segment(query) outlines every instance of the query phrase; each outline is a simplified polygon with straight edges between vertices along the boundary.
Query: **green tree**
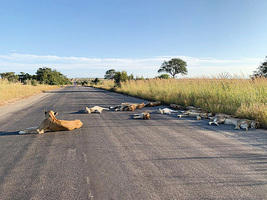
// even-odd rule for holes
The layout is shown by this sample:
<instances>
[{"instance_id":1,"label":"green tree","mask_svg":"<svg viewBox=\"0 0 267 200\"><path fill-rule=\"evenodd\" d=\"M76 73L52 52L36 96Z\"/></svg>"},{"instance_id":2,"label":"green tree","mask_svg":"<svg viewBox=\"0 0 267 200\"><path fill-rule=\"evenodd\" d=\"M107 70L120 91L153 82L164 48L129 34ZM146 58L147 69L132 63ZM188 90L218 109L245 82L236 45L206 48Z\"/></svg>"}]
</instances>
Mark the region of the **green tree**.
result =
<instances>
[{"instance_id":1,"label":"green tree","mask_svg":"<svg viewBox=\"0 0 267 200\"><path fill-rule=\"evenodd\" d=\"M41 83L52 85L64 85L71 84L70 80L65 76L56 70L52 70L51 68L42 67L44 68L39 68L36 73L36 79Z\"/></svg>"},{"instance_id":2,"label":"green tree","mask_svg":"<svg viewBox=\"0 0 267 200\"><path fill-rule=\"evenodd\" d=\"M115 72L114 77L114 79L115 85L120 86L121 84L121 82L125 82L129 79L126 71L121 71L123 72L117 71L119 72Z\"/></svg>"},{"instance_id":3,"label":"green tree","mask_svg":"<svg viewBox=\"0 0 267 200\"><path fill-rule=\"evenodd\" d=\"M104 79L110 79L110 80L114 79L115 71L115 69L111 69L105 72L107 73L104 75Z\"/></svg>"},{"instance_id":4,"label":"green tree","mask_svg":"<svg viewBox=\"0 0 267 200\"><path fill-rule=\"evenodd\" d=\"M267 77L267 57L266 55L265 61L262 63L261 64L257 69L257 71L254 71L254 76L258 76L263 77L261 76Z\"/></svg>"},{"instance_id":5,"label":"green tree","mask_svg":"<svg viewBox=\"0 0 267 200\"><path fill-rule=\"evenodd\" d=\"M167 74L160 74L162 75L158 76L158 78L163 79L169 79L171 77Z\"/></svg>"},{"instance_id":6,"label":"green tree","mask_svg":"<svg viewBox=\"0 0 267 200\"><path fill-rule=\"evenodd\" d=\"M134 75L132 74L131 73L128 77L128 80L133 80L134 79Z\"/></svg>"},{"instance_id":7,"label":"green tree","mask_svg":"<svg viewBox=\"0 0 267 200\"><path fill-rule=\"evenodd\" d=\"M178 74L186 75L188 72L186 67L187 65L187 63L181 59L177 58L174 58L169 61L164 61L161 66L159 70L158 69L158 73L165 72L169 73L174 79L175 77L175 75Z\"/></svg>"},{"instance_id":8,"label":"green tree","mask_svg":"<svg viewBox=\"0 0 267 200\"><path fill-rule=\"evenodd\" d=\"M6 72L4 73L0 73L0 75L2 79L6 79L11 82L17 82L18 80L18 75L15 74L15 72Z\"/></svg>"},{"instance_id":9,"label":"green tree","mask_svg":"<svg viewBox=\"0 0 267 200\"><path fill-rule=\"evenodd\" d=\"M22 72L20 72L20 74L18 76L19 81L23 83L27 82L25 81L27 80L31 80L32 78L32 76L30 74Z\"/></svg>"},{"instance_id":10,"label":"green tree","mask_svg":"<svg viewBox=\"0 0 267 200\"><path fill-rule=\"evenodd\" d=\"M91 81L92 84L97 85L101 83L101 80L99 78L95 78L95 79Z\"/></svg>"},{"instance_id":11,"label":"green tree","mask_svg":"<svg viewBox=\"0 0 267 200\"><path fill-rule=\"evenodd\" d=\"M135 80L143 80L146 79L142 76L138 77L140 76L136 76Z\"/></svg>"}]
</instances>

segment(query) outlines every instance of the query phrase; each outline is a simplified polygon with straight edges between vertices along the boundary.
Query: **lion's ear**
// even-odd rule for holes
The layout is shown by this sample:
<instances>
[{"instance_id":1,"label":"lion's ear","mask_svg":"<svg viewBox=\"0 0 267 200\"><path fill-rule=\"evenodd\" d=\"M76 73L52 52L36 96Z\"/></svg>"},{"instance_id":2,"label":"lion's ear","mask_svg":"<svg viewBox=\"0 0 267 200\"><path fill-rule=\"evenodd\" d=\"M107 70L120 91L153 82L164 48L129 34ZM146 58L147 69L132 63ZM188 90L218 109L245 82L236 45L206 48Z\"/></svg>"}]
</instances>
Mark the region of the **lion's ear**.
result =
<instances>
[{"instance_id":1,"label":"lion's ear","mask_svg":"<svg viewBox=\"0 0 267 200\"><path fill-rule=\"evenodd\" d=\"M45 115L48 113L46 112L48 111L44 110Z\"/></svg>"},{"instance_id":2,"label":"lion's ear","mask_svg":"<svg viewBox=\"0 0 267 200\"><path fill-rule=\"evenodd\" d=\"M54 112L54 116L58 115L58 112Z\"/></svg>"}]
</instances>

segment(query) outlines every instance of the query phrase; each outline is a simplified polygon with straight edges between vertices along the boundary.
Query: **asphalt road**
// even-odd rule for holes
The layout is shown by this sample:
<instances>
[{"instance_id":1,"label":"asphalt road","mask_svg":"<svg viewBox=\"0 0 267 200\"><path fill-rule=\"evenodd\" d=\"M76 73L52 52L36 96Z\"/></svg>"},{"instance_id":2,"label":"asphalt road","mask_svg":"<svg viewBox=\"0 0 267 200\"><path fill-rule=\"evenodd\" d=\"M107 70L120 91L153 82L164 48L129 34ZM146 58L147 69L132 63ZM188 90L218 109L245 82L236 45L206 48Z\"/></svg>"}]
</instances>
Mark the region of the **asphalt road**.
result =
<instances>
[{"instance_id":1,"label":"asphalt road","mask_svg":"<svg viewBox=\"0 0 267 200\"><path fill-rule=\"evenodd\" d=\"M144 100L89 87L81 87L74 86L62 88L58 91L51 92L39 100L30 101L30 99L15 111L0 107L0 152L0 200L6 200L43 199L47 200L54 199L74 200L93 199L101 200L110 199L118 200L161 199L267 199L267 131L262 129L250 131L236 131L230 126L222 125L218 127L209 125L207 120L198 121L194 119L179 119L174 116L151 114L151 120L135 120L130 117L134 113L139 113L148 109L144 108L131 112L123 112L105 111L101 114L84 114L80 111L86 107L97 105L106 107L124 102L144 102ZM38 126L44 119L43 110L50 110L59 112L58 119L72 120L79 119L84 123L81 129L67 132L50 132L38 135L18 135L18 131L34 126Z\"/></svg>"}]
</instances>

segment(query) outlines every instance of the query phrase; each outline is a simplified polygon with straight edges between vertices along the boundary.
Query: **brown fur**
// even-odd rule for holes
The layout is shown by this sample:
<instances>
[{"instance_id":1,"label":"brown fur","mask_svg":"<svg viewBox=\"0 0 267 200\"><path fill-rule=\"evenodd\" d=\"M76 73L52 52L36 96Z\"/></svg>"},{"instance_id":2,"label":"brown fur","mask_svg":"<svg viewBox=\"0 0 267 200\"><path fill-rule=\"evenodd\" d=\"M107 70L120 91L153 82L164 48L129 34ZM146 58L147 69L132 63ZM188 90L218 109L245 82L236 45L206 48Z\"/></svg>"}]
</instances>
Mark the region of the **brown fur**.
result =
<instances>
[{"instance_id":1,"label":"brown fur","mask_svg":"<svg viewBox=\"0 0 267 200\"><path fill-rule=\"evenodd\" d=\"M176 104L170 104L170 107L175 110L184 110L185 108L186 107Z\"/></svg>"},{"instance_id":2,"label":"brown fur","mask_svg":"<svg viewBox=\"0 0 267 200\"><path fill-rule=\"evenodd\" d=\"M142 103L138 104L136 108L144 108L145 107L145 103Z\"/></svg>"},{"instance_id":3,"label":"brown fur","mask_svg":"<svg viewBox=\"0 0 267 200\"><path fill-rule=\"evenodd\" d=\"M43 133L46 131L68 131L80 128L83 124L80 120L69 121L65 120L59 120L55 117L58 113L51 110L47 111L49 112L45 111L45 118L44 120L39 127L36 128L38 129L30 129L32 128L27 129L24 131L20 131L20 134L31 133Z\"/></svg>"},{"instance_id":4,"label":"brown fur","mask_svg":"<svg viewBox=\"0 0 267 200\"><path fill-rule=\"evenodd\" d=\"M122 109L125 111L135 111L137 107L138 104L133 104L129 105Z\"/></svg>"},{"instance_id":5,"label":"brown fur","mask_svg":"<svg viewBox=\"0 0 267 200\"><path fill-rule=\"evenodd\" d=\"M101 114L103 110L109 110L109 108L104 108L99 106L95 106L91 108L86 107L84 111L84 113L89 113L87 114L94 113L100 113Z\"/></svg>"},{"instance_id":6,"label":"brown fur","mask_svg":"<svg viewBox=\"0 0 267 200\"><path fill-rule=\"evenodd\" d=\"M209 125L216 124L214 125L220 126L218 125L224 123L226 119L230 117L229 115L221 113L216 114L214 117L209 117L209 119L213 120L209 122Z\"/></svg>"},{"instance_id":7,"label":"brown fur","mask_svg":"<svg viewBox=\"0 0 267 200\"><path fill-rule=\"evenodd\" d=\"M146 111L147 112L144 112L140 114L134 114L134 119L145 119L149 120L150 118L150 113Z\"/></svg>"},{"instance_id":8,"label":"brown fur","mask_svg":"<svg viewBox=\"0 0 267 200\"><path fill-rule=\"evenodd\" d=\"M259 126L259 122L256 120L241 119L237 121L237 125L236 125L235 129L241 129L239 128L244 129L247 131L249 128L254 129L258 128Z\"/></svg>"},{"instance_id":9,"label":"brown fur","mask_svg":"<svg viewBox=\"0 0 267 200\"><path fill-rule=\"evenodd\" d=\"M138 108L142 108L145 107L145 104L143 103L138 104L134 103L122 103L122 104L117 106L111 107L108 108L113 109L116 111L134 111Z\"/></svg>"},{"instance_id":10,"label":"brown fur","mask_svg":"<svg viewBox=\"0 0 267 200\"><path fill-rule=\"evenodd\" d=\"M182 114L180 115L176 115L181 118L182 117L193 117L199 120L203 119L202 118L206 119L212 116L212 113L208 113L203 111L195 110L189 110L182 112Z\"/></svg>"},{"instance_id":11,"label":"brown fur","mask_svg":"<svg viewBox=\"0 0 267 200\"><path fill-rule=\"evenodd\" d=\"M145 107L152 107L161 105L161 102L157 101L158 102L150 102L145 105Z\"/></svg>"}]
</instances>

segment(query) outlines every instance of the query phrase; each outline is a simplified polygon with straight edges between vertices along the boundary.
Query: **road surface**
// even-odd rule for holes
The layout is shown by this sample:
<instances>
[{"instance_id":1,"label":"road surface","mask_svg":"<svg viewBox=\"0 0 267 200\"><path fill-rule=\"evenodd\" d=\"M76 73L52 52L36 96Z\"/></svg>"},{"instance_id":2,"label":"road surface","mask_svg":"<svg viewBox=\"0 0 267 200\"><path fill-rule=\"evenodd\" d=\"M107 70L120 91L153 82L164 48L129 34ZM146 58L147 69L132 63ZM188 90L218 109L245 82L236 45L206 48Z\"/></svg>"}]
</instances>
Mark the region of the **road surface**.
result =
<instances>
[{"instance_id":1,"label":"road surface","mask_svg":"<svg viewBox=\"0 0 267 200\"><path fill-rule=\"evenodd\" d=\"M74 200L93 199L99 200L112 199L116 200L147 199L160 200L169 199L267 199L267 131L261 129L249 131L235 131L232 126L209 126L207 120L179 119L174 116L151 114L151 120L135 120L131 118L133 113L139 113L148 109L144 108L131 112L126 112L105 111L101 114L83 114L82 110L87 106L91 107L95 105L106 107L119 104L123 102L144 102L144 100L89 87L71 86L47 93L36 99L31 98L15 104L0 107L0 200L6 200L43 199L47 200L54 199ZM44 118L43 110L51 110L59 112L58 118L68 120L80 119L84 124L80 129L67 132L49 132L38 135L19 135L18 131L34 126L38 126ZM158 108L148 108L153 110Z\"/></svg>"}]
</instances>

